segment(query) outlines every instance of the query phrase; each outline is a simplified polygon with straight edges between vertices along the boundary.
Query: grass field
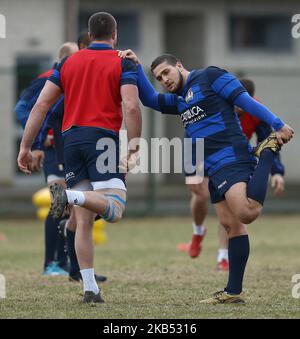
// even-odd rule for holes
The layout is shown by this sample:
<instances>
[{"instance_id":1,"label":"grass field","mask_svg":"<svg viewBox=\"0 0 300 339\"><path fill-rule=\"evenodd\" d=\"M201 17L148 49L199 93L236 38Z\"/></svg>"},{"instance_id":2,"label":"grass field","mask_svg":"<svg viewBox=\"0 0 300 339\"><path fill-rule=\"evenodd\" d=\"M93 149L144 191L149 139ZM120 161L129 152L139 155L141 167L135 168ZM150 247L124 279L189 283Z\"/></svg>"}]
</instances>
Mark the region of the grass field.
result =
<instances>
[{"instance_id":1,"label":"grass field","mask_svg":"<svg viewBox=\"0 0 300 339\"><path fill-rule=\"evenodd\" d=\"M300 300L292 297L292 276L300 272L300 216L263 216L249 228L251 240L251 252L244 285L247 305L202 305L198 302L225 286L226 274L215 272L217 241L217 220L211 217L207 221L209 232L205 240L203 252L199 258L192 260L184 253L177 252L176 247L178 242L189 240L191 229L189 218L164 218L128 219L117 225L110 225L107 230L109 240L107 244L96 248L96 269L98 273L107 275L109 280L101 286L106 304L93 307L81 303L81 286L67 281L65 277L45 277L41 275L43 256L43 228L39 221L0 221L0 233L5 233L7 240L0 240L0 273L6 277L7 299L0 299L0 318L153 318L300 318Z\"/></svg>"}]
</instances>

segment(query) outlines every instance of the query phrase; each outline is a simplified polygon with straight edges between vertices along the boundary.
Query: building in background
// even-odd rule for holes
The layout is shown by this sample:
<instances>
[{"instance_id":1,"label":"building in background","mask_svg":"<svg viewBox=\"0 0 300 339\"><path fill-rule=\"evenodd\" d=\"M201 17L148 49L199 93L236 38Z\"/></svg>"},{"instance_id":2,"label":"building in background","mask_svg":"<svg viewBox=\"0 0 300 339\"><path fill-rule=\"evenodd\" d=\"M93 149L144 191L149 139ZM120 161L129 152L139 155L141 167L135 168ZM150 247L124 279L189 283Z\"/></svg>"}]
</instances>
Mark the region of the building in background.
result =
<instances>
[{"instance_id":1,"label":"building in background","mask_svg":"<svg viewBox=\"0 0 300 339\"><path fill-rule=\"evenodd\" d=\"M174 53L182 59L187 68L199 68L210 65L217 65L240 75L252 78L257 83L257 96L272 110L294 127L296 134L292 143L288 145L287 153L283 151L283 160L286 166L286 178L289 183L300 185L300 162L299 158L300 136L297 132L300 128L299 110L300 104L300 39L292 39L292 15L300 12L299 0L286 0L284 4L277 0L206 0L116 0L112 1L90 0L0 0L0 13L6 17L6 39L0 39L0 138L1 142L0 161L0 184L15 187L35 184L40 185L42 181L41 176L36 175L29 179L18 173L16 166L16 153L21 132L15 120L13 109L17 98L33 77L49 68L55 60L59 46L64 40L75 40L79 31L87 26L87 18L96 11L107 11L115 15L119 23L119 49L133 48L141 58L147 70L155 57L164 52ZM145 138L166 136L170 138L183 134L180 120L172 117L162 117L145 109L143 115L143 131ZM144 187L149 187L149 199L154 198L151 189L155 181L167 185L183 183L182 175L159 175L155 177L146 175L137 175L129 177L130 181L139 183L138 187L144 192Z\"/></svg>"}]
</instances>

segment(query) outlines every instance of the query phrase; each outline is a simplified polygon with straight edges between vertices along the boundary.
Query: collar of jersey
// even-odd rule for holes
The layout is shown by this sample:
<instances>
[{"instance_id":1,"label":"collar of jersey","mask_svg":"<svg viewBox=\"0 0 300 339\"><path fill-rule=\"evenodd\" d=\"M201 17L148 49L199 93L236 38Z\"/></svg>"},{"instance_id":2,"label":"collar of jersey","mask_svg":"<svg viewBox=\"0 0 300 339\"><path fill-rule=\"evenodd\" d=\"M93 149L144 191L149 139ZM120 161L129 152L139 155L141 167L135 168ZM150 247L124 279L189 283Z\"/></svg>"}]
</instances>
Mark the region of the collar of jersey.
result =
<instances>
[{"instance_id":1,"label":"collar of jersey","mask_svg":"<svg viewBox=\"0 0 300 339\"><path fill-rule=\"evenodd\" d=\"M185 84L181 92L182 94L180 95L184 96L184 95L188 89L189 85L189 83L192 79L196 71L197 70L192 70L189 75Z\"/></svg>"},{"instance_id":2,"label":"collar of jersey","mask_svg":"<svg viewBox=\"0 0 300 339\"><path fill-rule=\"evenodd\" d=\"M99 43L91 43L88 48L88 49L97 50L113 50L113 49L109 44Z\"/></svg>"}]
</instances>

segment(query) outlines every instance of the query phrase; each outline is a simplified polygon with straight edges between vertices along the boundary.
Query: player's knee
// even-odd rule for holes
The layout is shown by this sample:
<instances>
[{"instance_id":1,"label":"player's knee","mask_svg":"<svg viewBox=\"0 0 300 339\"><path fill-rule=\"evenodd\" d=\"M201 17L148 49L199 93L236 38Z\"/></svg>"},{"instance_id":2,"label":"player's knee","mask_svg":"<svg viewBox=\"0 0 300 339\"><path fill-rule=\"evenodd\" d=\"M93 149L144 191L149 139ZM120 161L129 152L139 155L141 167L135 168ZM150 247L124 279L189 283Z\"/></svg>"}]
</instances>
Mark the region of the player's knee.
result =
<instances>
[{"instance_id":1,"label":"player's knee","mask_svg":"<svg viewBox=\"0 0 300 339\"><path fill-rule=\"evenodd\" d=\"M196 185L191 184L189 185L188 185L190 190L192 194L194 199L198 202L204 203L207 202L208 198L209 198L209 194L208 190L205 190L202 185L200 185L194 184Z\"/></svg>"},{"instance_id":2,"label":"player's knee","mask_svg":"<svg viewBox=\"0 0 300 339\"><path fill-rule=\"evenodd\" d=\"M247 225L252 223L254 220L253 218L247 215L242 215L244 216L240 216L239 219L242 223Z\"/></svg>"},{"instance_id":3,"label":"player's knee","mask_svg":"<svg viewBox=\"0 0 300 339\"><path fill-rule=\"evenodd\" d=\"M122 219L125 208L125 203L122 202L118 200L112 198L108 198L108 205L107 209L103 215L101 215L104 220L110 223L115 223L121 220Z\"/></svg>"},{"instance_id":4,"label":"player's knee","mask_svg":"<svg viewBox=\"0 0 300 339\"><path fill-rule=\"evenodd\" d=\"M249 211L244 211L244 212L239 214L238 217L241 223L246 224L246 225L250 224L254 221L255 221L259 214L259 211L251 211L247 210Z\"/></svg>"},{"instance_id":5,"label":"player's knee","mask_svg":"<svg viewBox=\"0 0 300 339\"><path fill-rule=\"evenodd\" d=\"M70 218L67 222L67 229L70 231L75 232L76 230L77 225L75 221L76 220L71 220Z\"/></svg>"},{"instance_id":6,"label":"player's knee","mask_svg":"<svg viewBox=\"0 0 300 339\"><path fill-rule=\"evenodd\" d=\"M205 205L209 204L208 203L208 199L209 197L207 195L203 194L198 195L194 194L194 198L198 204Z\"/></svg>"},{"instance_id":7,"label":"player's knee","mask_svg":"<svg viewBox=\"0 0 300 339\"><path fill-rule=\"evenodd\" d=\"M257 218L260 214L262 210L262 206L257 206L251 206L250 207L246 206L241 207L234 211L234 213L239 220L244 224L249 224L256 220Z\"/></svg>"},{"instance_id":8,"label":"player's knee","mask_svg":"<svg viewBox=\"0 0 300 339\"><path fill-rule=\"evenodd\" d=\"M109 220L106 220L111 223L116 223L120 221L122 219L123 215L123 211L122 211L117 208L116 207L116 211L114 217Z\"/></svg>"},{"instance_id":9,"label":"player's knee","mask_svg":"<svg viewBox=\"0 0 300 339\"><path fill-rule=\"evenodd\" d=\"M202 187L201 184L189 184L188 186L190 191L193 193L198 195L201 194L201 190L202 192L201 187Z\"/></svg>"},{"instance_id":10,"label":"player's knee","mask_svg":"<svg viewBox=\"0 0 300 339\"><path fill-rule=\"evenodd\" d=\"M257 219L260 214L262 210L262 208L256 208L252 210L250 214L251 223Z\"/></svg>"},{"instance_id":11,"label":"player's knee","mask_svg":"<svg viewBox=\"0 0 300 339\"><path fill-rule=\"evenodd\" d=\"M225 229L228 233L228 230L231 226L230 219L224 215L225 216L221 216L219 219L219 220L221 224Z\"/></svg>"},{"instance_id":12,"label":"player's knee","mask_svg":"<svg viewBox=\"0 0 300 339\"><path fill-rule=\"evenodd\" d=\"M221 225L225 228L226 232L227 230L230 226L228 220L224 218L223 220L223 218L221 219L220 220Z\"/></svg>"}]
</instances>

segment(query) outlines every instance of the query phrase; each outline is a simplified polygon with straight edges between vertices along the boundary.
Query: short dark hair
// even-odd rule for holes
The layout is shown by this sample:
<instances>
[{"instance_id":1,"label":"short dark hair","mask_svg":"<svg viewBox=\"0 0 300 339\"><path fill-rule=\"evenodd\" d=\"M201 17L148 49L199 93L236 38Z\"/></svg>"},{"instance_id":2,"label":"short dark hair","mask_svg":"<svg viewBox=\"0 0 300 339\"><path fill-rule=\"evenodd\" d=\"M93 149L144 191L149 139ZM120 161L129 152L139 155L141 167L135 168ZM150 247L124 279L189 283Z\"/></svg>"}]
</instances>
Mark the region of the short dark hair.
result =
<instances>
[{"instance_id":1,"label":"short dark hair","mask_svg":"<svg viewBox=\"0 0 300 339\"><path fill-rule=\"evenodd\" d=\"M93 14L89 19L88 24L89 32L91 36L93 39L104 40L110 39L112 35L112 33L116 31L117 25L115 18L110 14L105 12L100 12Z\"/></svg>"},{"instance_id":2,"label":"short dark hair","mask_svg":"<svg viewBox=\"0 0 300 339\"><path fill-rule=\"evenodd\" d=\"M152 73L154 69L159 65L164 62L166 62L171 65L174 66L180 61L177 57L171 54L163 54L159 56L152 62L151 67L151 69Z\"/></svg>"},{"instance_id":3,"label":"short dark hair","mask_svg":"<svg viewBox=\"0 0 300 339\"><path fill-rule=\"evenodd\" d=\"M255 85L253 81L249 79L243 78L241 78L240 81L241 83L247 91L251 97L253 97L255 93Z\"/></svg>"},{"instance_id":4,"label":"short dark hair","mask_svg":"<svg viewBox=\"0 0 300 339\"><path fill-rule=\"evenodd\" d=\"M90 38L88 32L88 30L84 30L82 31L81 31L78 37L77 42L78 47L80 50L81 45L83 45L87 47L88 45L89 47L90 42Z\"/></svg>"}]
</instances>

